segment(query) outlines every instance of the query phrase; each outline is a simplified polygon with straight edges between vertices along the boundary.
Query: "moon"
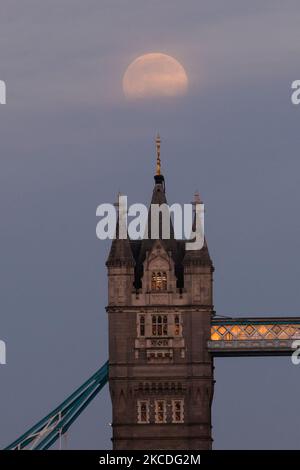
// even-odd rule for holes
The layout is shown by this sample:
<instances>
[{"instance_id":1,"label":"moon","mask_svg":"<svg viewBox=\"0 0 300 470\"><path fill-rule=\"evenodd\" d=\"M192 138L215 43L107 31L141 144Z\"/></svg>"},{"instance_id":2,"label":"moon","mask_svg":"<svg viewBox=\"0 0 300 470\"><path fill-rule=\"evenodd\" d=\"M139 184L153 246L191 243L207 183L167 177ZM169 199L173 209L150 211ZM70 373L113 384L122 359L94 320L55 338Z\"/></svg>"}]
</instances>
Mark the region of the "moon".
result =
<instances>
[{"instance_id":1,"label":"moon","mask_svg":"<svg viewBox=\"0 0 300 470\"><path fill-rule=\"evenodd\" d=\"M162 96L173 97L171 96L183 95L187 92L188 84L188 78L184 68L174 57L161 53L150 53L139 56L127 68L123 77L123 90L125 97L129 99L150 98Z\"/></svg>"}]
</instances>

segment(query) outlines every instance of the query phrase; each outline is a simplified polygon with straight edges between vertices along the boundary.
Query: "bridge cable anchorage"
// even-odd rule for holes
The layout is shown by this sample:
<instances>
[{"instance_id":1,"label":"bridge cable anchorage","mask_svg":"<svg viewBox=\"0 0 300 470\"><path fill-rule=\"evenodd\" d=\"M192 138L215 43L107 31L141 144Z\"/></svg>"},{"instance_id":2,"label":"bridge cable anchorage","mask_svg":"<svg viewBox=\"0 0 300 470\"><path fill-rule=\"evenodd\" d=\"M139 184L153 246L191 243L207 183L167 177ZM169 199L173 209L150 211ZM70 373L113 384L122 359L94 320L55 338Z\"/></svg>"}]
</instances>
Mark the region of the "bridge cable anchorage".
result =
<instances>
[{"instance_id":1,"label":"bridge cable anchorage","mask_svg":"<svg viewBox=\"0 0 300 470\"><path fill-rule=\"evenodd\" d=\"M7 450L20 450L24 449L33 450L45 450L49 448L59 439L59 449L62 449L62 438L73 423L101 390L108 381L108 360L103 366L58 406L51 412L17 439L11 444L4 449Z\"/></svg>"}]
</instances>

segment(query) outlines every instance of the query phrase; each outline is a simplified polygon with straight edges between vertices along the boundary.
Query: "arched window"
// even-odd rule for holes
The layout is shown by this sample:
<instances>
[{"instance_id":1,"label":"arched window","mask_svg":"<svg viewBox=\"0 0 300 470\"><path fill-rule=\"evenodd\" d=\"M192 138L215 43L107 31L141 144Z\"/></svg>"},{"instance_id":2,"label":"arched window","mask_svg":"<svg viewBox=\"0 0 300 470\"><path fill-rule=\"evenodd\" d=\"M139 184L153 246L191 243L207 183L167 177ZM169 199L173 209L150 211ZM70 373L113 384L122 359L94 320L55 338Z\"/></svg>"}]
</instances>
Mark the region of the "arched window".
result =
<instances>
[{"instance_id":1,"label":"arched window","mask_svg":"<svg viewBox=\"0 0 300 470\"><path fill-rule=\"evenodd\" d=\"M167 290L167 276L166 272L162 272L158 271L160 272L154 272L152 273L151 284L151 290L159 290L157 291Z\"/></svg>"}]
</instances>

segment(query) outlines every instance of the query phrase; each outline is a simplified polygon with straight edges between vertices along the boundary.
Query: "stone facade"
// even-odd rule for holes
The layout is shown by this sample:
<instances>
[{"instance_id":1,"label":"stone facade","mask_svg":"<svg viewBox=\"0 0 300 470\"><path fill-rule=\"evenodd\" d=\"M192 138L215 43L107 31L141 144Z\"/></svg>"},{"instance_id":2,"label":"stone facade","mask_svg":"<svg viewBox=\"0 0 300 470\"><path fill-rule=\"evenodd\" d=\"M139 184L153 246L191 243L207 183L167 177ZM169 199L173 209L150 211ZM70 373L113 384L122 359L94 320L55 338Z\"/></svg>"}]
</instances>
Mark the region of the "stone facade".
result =
<instances>
[{"instance_id":1,"label":"stone facade","mask_svg":"<svg viewBox=\"0 0 300 470\"><path fill-rule=\"evenodd\" d=\"M109 382L113 413L113 449L169 449L210 449L212 444L211 431L211 404L213 396L213 361L207 349L207 342L210 338L211 319L213 314L212 283L213 268L206 243L202 250L185 252L185 242L174 240L154 240L132 241L115 239L112 244L107 263L108 273L109 363ZM151 203L163 204L166 200L163 175L155 176L155 184Z\"/></svg>"}]
</instances>

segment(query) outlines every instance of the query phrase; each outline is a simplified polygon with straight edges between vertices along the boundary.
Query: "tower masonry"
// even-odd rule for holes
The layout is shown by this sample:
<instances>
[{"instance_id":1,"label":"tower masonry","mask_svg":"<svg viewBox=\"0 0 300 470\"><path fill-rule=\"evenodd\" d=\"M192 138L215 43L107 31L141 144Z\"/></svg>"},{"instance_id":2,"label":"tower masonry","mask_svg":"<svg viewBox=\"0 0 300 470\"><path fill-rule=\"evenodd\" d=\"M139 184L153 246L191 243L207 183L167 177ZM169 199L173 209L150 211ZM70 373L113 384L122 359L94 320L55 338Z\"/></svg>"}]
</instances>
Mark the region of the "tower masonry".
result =
<instances>
[{"instance_id":1,"label":"tower masonry","mask_svg":"<svg viewBox=\"0 0 300 470\"><path fill-rule=\"evenodd\" d=\"M210 339L211 320L213 315L213 266L206 241L201 250L185 250L185 240L176 240L171 226L171 236L168 240L160 238L156 240L147 239L139 240L113 239L107 262L108 279L109 361L109 382L113 413L112 425L114 449L172 450L197 449L210 449L212 445L211 428L211 405L213 397L213 361L206 344ZM160 204L167 203L164 177L161 173L160 142L159 136L156 141L157 157L155 180L151 203ZM150 233L150 222L147 227Z\"/></svg>"}]
</instances>

